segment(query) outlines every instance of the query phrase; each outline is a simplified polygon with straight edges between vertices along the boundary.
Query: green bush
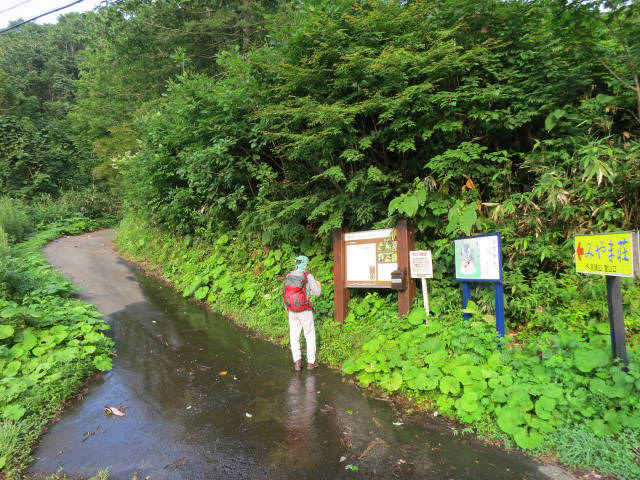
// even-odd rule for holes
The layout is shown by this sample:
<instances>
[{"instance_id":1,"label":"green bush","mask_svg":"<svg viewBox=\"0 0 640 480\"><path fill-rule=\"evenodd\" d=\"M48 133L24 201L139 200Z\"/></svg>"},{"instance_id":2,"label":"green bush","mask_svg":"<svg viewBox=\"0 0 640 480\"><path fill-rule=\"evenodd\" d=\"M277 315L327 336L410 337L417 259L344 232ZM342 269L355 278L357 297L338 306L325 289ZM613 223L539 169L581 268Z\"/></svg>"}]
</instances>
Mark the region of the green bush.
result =
<instances>
[{"instance_id":1,"label":"green bush","mask_svg":"<svg viewBox=\"0 0 640 480\"><path fill-rule=\"evenodd\" d=\"M6 197L0 197L0 225L12 243L22 241L31 230L34 224L29 217L27 207L23 201Z\"/></svg>"},{"instance_id":2,"label":"green bush","mask_svg":"<svg viewBox=\"0 0 640 480\"><path fill-rule=\"evenodd\" d=\"M8 255L9 251L9 244L8 237L1 224L0 227L0 266L7 255Z\"/></svg>"},{"instance_id":3,"label":"green bush","mask_svg":"<svg viewBox=\"0 0 640 480\"><path fill-rule=\"evenodd\" d=\"M82 216L92 219L117 216L120 208L120 203L112 197L111 191L91 186L82 189L65 191L57 198L47 195L42 195L31 202L29 212L35 224L44 225Z\"/></svg>"}]
</instances>

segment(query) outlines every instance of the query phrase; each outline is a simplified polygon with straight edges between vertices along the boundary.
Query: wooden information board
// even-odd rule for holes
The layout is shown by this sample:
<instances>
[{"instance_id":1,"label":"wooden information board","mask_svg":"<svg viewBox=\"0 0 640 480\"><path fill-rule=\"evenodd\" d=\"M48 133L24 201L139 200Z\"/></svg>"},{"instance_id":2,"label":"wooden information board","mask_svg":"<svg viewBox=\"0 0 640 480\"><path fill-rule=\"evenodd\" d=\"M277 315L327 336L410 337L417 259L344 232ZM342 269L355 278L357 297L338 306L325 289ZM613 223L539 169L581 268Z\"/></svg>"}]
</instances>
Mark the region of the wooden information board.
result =
<instances>
[{"instance_id":1,"label":"wooden information board","mask_svg":"<svg viewBox=\"0 0 640 480\"><path fill-rule=\"evenodd\" d=\"M399 219L395 229L374 230L348 233L346 229L334 230L333 235L334 279L334 320L343 324L349 310L350 288L391 288L391 271L401 272L405 279L409 274L409 251L414 250L414 229L410 222L404 219ZM398 314L403 315L409 312L412 300L416 293L415 283L409 280L406 287L398 292Z\"/></svg>"},{"instance_id":2,"label":"wooden information board","mask_svg":"<svg viewBox=\"0 0 640 480\"><path fill-rule=\"evenodd\" d=\"M394 237L394 229L378 230L347 233L344 236L346 263L346 277L345 286L351 288L391 288L391 272L398 268L397 257L397 243Z\"/></svg>"}]
</instances>

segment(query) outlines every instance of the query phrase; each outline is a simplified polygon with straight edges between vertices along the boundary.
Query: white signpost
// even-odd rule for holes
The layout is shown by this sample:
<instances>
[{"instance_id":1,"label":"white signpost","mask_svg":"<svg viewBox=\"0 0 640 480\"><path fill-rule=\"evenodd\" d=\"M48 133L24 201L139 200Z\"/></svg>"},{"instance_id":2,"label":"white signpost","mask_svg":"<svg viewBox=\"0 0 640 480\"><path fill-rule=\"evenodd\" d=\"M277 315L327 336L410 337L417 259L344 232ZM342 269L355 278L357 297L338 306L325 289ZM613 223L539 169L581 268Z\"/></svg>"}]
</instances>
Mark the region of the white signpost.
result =
<instances>
[{"instance_id":1,"label":"white signpost","mask_svg":"<svg viewBox=\"0 0 640 480\"><path fill-rule=\"evenodd\" d=\"M429 315L429 307L427 286L426 279L429 278L433 278L432 257L431 251L410 251L410 263L411 279L421 279L424 306L427 318Z\"/></svg>"}]
</instances>

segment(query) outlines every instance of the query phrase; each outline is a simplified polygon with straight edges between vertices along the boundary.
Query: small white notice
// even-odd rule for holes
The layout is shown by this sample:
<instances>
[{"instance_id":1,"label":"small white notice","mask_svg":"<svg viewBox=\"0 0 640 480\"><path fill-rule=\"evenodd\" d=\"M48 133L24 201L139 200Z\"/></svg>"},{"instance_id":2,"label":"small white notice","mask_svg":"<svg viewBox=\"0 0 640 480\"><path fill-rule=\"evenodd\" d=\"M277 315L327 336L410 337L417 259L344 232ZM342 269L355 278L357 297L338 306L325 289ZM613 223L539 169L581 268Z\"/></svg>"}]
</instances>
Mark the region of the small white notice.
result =
<instances>
[{"instance_id":1,"label":"small white notice","mask_svg":"<svg viewBox=\"0 0 640 480\"><path fill-rule=\"evenodd\" d=\"M411 278L433 278L432 259L432 254L430 250L423 251L410 251L410 264Z\"/></svg>"},{"instance_id":2,"label":"small white notice","mask_svg":"<svg viewBox=\"0 0 640 480\"><path fill-rule=\"evenodd\" d=\"M424 306L427 318L429 315L429 308L427 284L426 279L429 278L433 278L432 255L431 250L427 250L423 251L409 251L410 267L410 272L411 278L421 279L421 283L422 289Z\"/></svg>"}]
</instances>

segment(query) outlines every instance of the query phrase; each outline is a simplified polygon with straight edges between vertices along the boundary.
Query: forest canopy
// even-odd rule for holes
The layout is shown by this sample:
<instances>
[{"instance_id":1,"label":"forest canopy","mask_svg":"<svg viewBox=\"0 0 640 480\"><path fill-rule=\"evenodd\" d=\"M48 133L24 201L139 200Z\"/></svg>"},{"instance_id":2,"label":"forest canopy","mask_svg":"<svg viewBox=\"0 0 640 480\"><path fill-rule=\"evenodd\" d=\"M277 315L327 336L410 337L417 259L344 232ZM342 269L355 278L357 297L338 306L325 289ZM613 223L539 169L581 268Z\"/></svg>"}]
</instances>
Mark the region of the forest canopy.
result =
<instances>
[{"instance_id":1,"label":"forest canopy","mask_svg":"<svg viewBox=\"0 0 640 480\"><path fill-rule=\"evenodd\" d=\"M391 225L399 215L413 219L424 241L493 230L502 230L511 266L527 275L539 270L558 271L566 267L569 252L567 240L576 232L628 229L638 225L640 102L640 6L635 2L545 1L310 1L113 0L92 12L62 16L56 25L28 24L1 35L0 53L0 194L29 197L88 186L108 189L115 198L171 232L204 236L230 230L269 244L315 236L326 239L334 228L360 229Z\"/></svg>"}]
</instances>

